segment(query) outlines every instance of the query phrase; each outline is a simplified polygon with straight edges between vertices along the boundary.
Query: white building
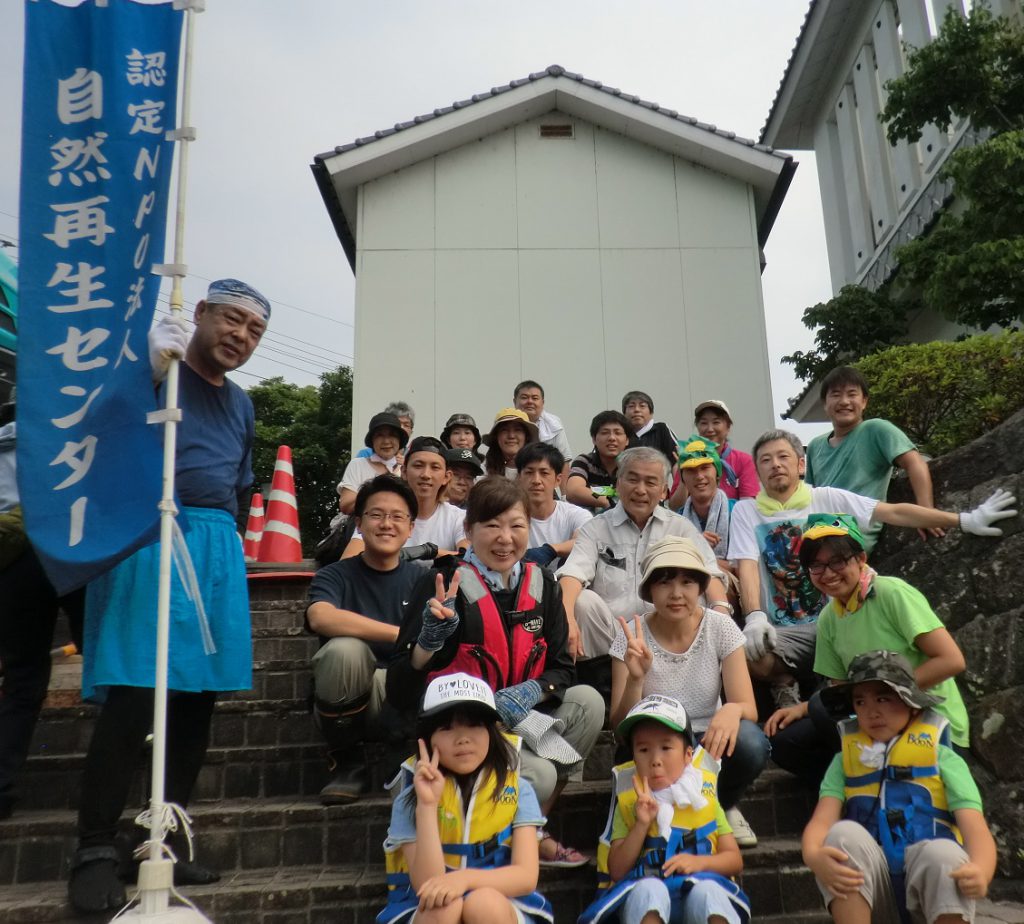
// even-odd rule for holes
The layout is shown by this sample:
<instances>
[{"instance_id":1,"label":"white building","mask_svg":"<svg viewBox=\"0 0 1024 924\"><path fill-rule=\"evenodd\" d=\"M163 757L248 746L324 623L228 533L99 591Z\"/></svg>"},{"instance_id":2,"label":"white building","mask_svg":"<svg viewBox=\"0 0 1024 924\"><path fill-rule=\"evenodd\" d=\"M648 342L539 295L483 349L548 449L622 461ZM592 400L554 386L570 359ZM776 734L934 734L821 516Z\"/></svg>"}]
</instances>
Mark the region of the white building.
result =
<instances>
[{"instance_id":1,"label":"white building","mask_svg":"<svg viewBox=\"0 0 1024 924\"><path fill-rule=\"evenodd\" d=\"M733 410L735 442L746 446L773 421L761 286L762 250L796 166L791 157L555 66L316 156L312 169L356 279L354 432L357 440L370 416L392 400L406 400L417 410L417 433L438 433L451 412L471 412L485 432L496 411L510 404L515 383L534 378L546 388L548 409L563 417L574 452L590 450L589 421L597 411L619 407L622 394L637 387L653 395L657 416L686 436L697 400L722 398Z\"/></svg>"},{"instance_id":2,"label":"white building","mask_svg":"<svg viewBox=\"0 0 1024 924\"><path fill-rule=\"evenodd\" d=\"M906 46L919 48L932 40L950 6L963 13L962 0L811 0L808 12L761 137L762 143L786 150L813 150L816 157L833 291L852 283L874 290L886 281L896 268L895 250L925 230L952 196L952 184L937 175L951 151L979 140L965 120L945 130L928 125L918 143L889 144L878 116L886 102L885 83L905 72ZM915 342L950 338L963 329L928 311L911 320L909 335ZM810 387L789 414L800 421L825 419L815 386ZM989 6L995 14L1020 15L1020 0L991 0Z\"/></svg>"}]
</instances>

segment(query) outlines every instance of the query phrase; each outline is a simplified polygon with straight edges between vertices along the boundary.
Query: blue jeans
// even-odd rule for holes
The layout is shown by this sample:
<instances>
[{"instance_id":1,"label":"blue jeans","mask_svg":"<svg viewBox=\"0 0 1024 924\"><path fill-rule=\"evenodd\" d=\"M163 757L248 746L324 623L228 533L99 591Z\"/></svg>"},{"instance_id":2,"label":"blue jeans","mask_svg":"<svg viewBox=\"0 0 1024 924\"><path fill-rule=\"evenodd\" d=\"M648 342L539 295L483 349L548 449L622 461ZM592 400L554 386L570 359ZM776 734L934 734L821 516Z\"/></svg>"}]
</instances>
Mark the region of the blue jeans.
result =
<instances>
[{"instance_id":1,"label":"blue jeans","mask_svg":"<svg viewBox=\"0 0 1024 924\"><path fill-rule=\"evenodd\" d=\"M718 799L724 809L732 808L738 803L749 786L759 775L766 765L771 753L771 746L768 739L757 724L742 718L733 754L729 756L723 755L721 759L722 768L718 780Z\"/></svg>"}]
</instances>

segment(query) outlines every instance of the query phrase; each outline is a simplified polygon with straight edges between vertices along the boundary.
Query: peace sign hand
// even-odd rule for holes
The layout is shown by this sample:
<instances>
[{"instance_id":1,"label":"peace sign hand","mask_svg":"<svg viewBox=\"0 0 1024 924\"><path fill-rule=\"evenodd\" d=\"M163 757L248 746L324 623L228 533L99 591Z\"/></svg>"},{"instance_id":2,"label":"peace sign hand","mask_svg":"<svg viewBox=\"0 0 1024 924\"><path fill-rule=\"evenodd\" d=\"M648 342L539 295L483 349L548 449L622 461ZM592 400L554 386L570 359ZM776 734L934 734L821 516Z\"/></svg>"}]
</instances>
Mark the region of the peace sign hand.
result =
<instances>
[{"instance_id":1,"label":"peace sign hand","mask_svg":"<svg viewBox=\"0 0 1024 924\"><path fill-rule=\"evenodd\" d=\"M658 805L651 792L647 777L642 778L634 773L633 780L633 786L637 796L635 811L637 822L643 825L646 830L657 818Z\"/></svg>"},{"instance_id":2,"label":"peace sign hand","mask_svg":"<svg viewBox=\"0 0 1024 924\"><path fill-rule=\"evenodd\" d=\"M435 652L441 649L448 638L459 628L459 617L455 606L460 580L459 572L457 570L446 590L443 575L438 572L435 582L435 596L429 599L424 609L421 628L417 641L418 646L429 652Z\"/></svg>"},{"instance_id":3,"label":"peace sign hand","mask_svg":"<svg viewBox=\"0 0 1024 924\"><path fill-rule=\"evenodd\" d=\"M418 739L419 757L415 764L414 785L418 805L431 806L435 805L439 802L444 786L444 776L439 767L440 751L434 748L433 757L429 755L425 739Z\"/></svg>"},{"instance_id":4,"label":"peace sign hand","mask_svg":"<svg viewBox=\"0 0 1024 924\"><path fill-rule=\"evenodd\" d=\"M642 616L634 616L636 631L635 635L630 629L627 620L623 617L618 617L618 621L623 630L626 640L626 647L624 660L631 679L638 681L642 681L652 666L653 660L653 653L646 643Z\"/></svg>"}]
</instances>

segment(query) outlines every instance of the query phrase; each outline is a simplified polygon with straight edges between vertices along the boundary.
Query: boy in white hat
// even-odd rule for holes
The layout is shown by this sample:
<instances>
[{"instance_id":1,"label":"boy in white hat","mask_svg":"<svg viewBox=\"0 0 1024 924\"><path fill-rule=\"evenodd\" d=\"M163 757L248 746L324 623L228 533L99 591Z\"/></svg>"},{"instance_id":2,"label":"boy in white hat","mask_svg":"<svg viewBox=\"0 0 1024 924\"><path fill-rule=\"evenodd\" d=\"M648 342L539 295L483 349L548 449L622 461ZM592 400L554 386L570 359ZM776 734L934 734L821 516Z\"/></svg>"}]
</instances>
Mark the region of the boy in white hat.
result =
<instances>
[{"instance_id":1,"label":"boy in white hat","mask_svg":"<svg viewBox=\"0 0 1024 924\"><path fill-rule=\"evenodd\" d=\"M688 924L746 924L750 919L749 899L729 877L739 875L743 866L741 855L716 794L718 763L695 743L688 715L678 700L653 694L636 703L615 731L631 744L634 759L613 769L613 796L606 828L598 848L599 895L578 920L582 924L608 919L616 912L621 924L661 924L682 920Z\"/></svg>"}]
</instances>

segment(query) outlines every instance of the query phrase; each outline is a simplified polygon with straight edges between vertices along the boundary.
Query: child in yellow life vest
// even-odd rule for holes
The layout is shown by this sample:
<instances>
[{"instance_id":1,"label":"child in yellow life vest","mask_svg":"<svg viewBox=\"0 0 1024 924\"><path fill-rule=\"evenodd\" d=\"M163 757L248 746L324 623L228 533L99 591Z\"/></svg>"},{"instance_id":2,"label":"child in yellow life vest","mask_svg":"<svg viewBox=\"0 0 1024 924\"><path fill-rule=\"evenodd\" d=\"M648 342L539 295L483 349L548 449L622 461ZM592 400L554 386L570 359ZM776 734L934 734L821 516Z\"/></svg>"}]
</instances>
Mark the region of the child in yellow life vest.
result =
<instances>
[{"instance_id":1,"label":"child in yellow life vest","mask_svg":"<svg viewBox=\"0 0 1024 924\"><path fill-rule=\"evenodd\" d=\"M404 786L394 803L385 845L389 902L377 917L377 924L412 922L419 924L537 924L554 921L550 904L536 890L539 868L537 832L545 820L531 784L519 774L518 739L500 733L493 692L484 680L462 672L437 677L427 685L419 718L419 759L405 761L398 778Z\"/></svg>"},{"instance_id":2,"label":"child in yellow life vest","mask_svg":"<svg viewBox=\"0 0 1024 924\"><path fill-rule=\"evenodd\" d=\"M739 849L716 795L718 763L701 748L694 749L694 737L686 711L676 699L651 694L636 704L617 727L617 734L631 744L634 760L613 769L613 795L608 821L598 848L598 896L580 917L579 924L616 921L627 924L745 924L750 920L749 900L729 877L737 875L744 866Z\"/></svg>"},{"instance_id":3,"label":"child in yellow life vest","mask_svg":"<svg viewBox=\"0 0 1024 924\"><path fill-rule=\"evenodd\" d=\"M846 682L828 688L821 698L832 712L857 716L841 723L842 750L833 761L822 783L819 802L803 836L803 860L814 873L833 919L844 924L888 924L917 910L929 924L974 921L975 899L985 895L996 868L996 846L983 816L980 796L966 763L948 744L947 720L931 708L941 699L918 688L910 663L901 655L887 651L871 651L852 659Z\"/></svg>"}]
</instances>

